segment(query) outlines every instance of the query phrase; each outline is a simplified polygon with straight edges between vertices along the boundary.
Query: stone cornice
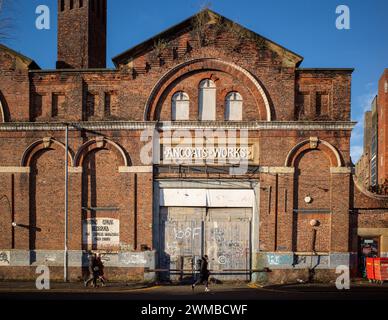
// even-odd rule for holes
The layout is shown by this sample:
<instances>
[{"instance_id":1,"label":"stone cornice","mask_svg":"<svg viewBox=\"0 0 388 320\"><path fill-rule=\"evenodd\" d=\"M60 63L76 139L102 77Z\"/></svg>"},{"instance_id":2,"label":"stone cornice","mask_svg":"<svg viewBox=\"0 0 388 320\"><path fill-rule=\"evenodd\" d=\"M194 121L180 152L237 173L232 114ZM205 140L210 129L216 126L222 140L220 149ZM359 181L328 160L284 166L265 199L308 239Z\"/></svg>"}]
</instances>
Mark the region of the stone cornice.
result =
<instances>
[{"instance_id":1,"label":"stone cornice","mask_svg":"<svg viewBox=\"0 0 388 320\"><path fill-rule=\"evenodd\" d=\"M222 129L226 130L235 129L260 130L290 130L319 131L352 130L357 122L345 121L329 121L325 122L311 121L267 121L235 122L213 121L186 121L164 122L155 122L151 121L147 122L137 121L102 121L100 122L81 122L69 123L69 129L73 131L82 129L87 130L142 130L155 128L161 130L188 129L186 130L199 129ZM10 123L0 123L0 132L27 131L63 131L66 127L66 123L46 123L24 122L14 122Z\"/></svg>"}]
</instances>

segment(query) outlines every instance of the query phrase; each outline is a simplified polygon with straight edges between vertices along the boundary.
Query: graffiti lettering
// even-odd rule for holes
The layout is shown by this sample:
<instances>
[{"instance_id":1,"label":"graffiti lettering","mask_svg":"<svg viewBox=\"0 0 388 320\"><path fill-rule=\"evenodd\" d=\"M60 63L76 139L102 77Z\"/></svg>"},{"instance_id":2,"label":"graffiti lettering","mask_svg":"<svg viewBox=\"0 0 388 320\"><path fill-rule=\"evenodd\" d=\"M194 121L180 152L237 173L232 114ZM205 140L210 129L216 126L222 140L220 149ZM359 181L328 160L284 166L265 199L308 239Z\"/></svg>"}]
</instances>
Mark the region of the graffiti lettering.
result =
<instances>
[{"instance_id":1,"label":"graffiti lettering","mask_svg":"<svg viewBox=\"0 0 388 320\"><path fill-rule=\"evenodd\" d=\"M186 238L186 239L190 238L195 239L195 237L200 236L201 232L201 228L197 227L198 228L193 228L187 227L186 229L182 230L181 230L174 228L175 239L182 239Z\"/></svg>"}]
</instances>

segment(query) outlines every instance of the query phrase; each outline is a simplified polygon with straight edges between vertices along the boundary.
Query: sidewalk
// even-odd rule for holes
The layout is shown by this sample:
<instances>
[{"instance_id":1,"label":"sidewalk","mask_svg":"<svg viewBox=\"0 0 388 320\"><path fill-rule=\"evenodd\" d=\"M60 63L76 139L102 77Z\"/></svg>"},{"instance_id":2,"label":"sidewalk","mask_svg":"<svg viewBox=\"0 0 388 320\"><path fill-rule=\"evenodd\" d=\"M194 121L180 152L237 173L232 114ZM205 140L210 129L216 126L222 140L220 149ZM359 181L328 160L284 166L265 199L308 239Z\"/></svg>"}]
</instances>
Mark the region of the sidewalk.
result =
<instances>
[{"instance_id":1,"label":"sidewalk","mask_svg":"<svg viewBox=\"0 0 388 320\"><path fill-rule=\"evenodd\" d=\"M122 292L142 289L149 288L153 286L152 284L129 282L128 283L122 282L109 282L106 286L102 287L95 288L89 287L85 288L83 282L71 282L67 283L59 282L50 282L50 292L75 292L80 293L85 292ZM39 291L36 287L35 282L31 281L0 281L0 293L13 292L35 292Z\"/></svg>"},{"instance_id":2,"label":"sidewalk","mask_svg":"<svg viewBox=\"0 0 388 320\"><path fill-rule=\"evenodd\" d=\"M264 289L270 290L287 291L292 292L290 291L307 292L327 292L338 291L334 282L332 283L303 283L281 284L268 285L261 287ZM372 283L365 279L353 279L350 284L350 290L366 290L375 289L383 291L387 291L388 287L388 281L382 284Z\"/></svg>"},{"instance_id":3,"label":"sidewalk","mask_svg":"<svg viewBox=\"0 0 388 320\"><path fill-rule=\"evenodd\" d=\"M176 293L183 291L191 291L190 286L177 284L155 284L151 283L121 282L110 282L104 287L93 288L89 287L85 288L83 282L72 282L68 283L58 282L50 282L50 293L120 293L142 291L160 291ZM304 283L284 284L262 285L254 283L226 283L213 285L213 287L225 292L237 289L252 290L267 292L271 291L276 292L339 292L334 283ZM36 287L34 281L0 281L0 293L30 293L41 292ZM388 292L388 282L383 284L370 283L366 280L357 280L350 283L351 290L362 291L375 290Z\"/></svg>"}]
</instances>

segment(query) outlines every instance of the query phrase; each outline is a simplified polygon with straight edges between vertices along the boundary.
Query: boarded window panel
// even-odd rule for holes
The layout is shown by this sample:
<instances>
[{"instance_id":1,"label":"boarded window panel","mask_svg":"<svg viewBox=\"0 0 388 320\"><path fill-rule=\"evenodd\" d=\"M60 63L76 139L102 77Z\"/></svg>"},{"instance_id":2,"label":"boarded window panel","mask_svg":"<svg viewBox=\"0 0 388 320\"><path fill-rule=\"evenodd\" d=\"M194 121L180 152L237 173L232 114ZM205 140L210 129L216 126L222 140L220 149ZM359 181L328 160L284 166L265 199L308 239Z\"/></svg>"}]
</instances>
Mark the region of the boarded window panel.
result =
<instances>
[{"instance_id":1,"label":"boarded window panel","mask_svg":"<svg viewBox=\"0 0 388 320\"><path fill-rule=\"evenodd\" d=\"M186 93L182 92L175 93L172 99L172 119L173 121L178 120L189 120L189 110L190 104L189 97Z\"/></svg>"},{"instance_id":2,"label":"boarded window panel","mask_svg":"<svg viewBox=\"0 0 388 320\"><path fill-rule=\"evenodd\" d=\"M216 120L216 87L213 81L209 79L205 79L200 83L199 90L199 119L203 121Z\"/></svg>"},{"instance_id":3,"label":"boarded window panel","mask_svg":"<svg viewBox=\"0 0 388 320\"><path fill-rule=\"evenodd\" d=\"M242 119L242 113L243 101L241 95L237 92L232 92L226 97L225 120L234 121L241 121Z\"/></svg>"}]
</instances>

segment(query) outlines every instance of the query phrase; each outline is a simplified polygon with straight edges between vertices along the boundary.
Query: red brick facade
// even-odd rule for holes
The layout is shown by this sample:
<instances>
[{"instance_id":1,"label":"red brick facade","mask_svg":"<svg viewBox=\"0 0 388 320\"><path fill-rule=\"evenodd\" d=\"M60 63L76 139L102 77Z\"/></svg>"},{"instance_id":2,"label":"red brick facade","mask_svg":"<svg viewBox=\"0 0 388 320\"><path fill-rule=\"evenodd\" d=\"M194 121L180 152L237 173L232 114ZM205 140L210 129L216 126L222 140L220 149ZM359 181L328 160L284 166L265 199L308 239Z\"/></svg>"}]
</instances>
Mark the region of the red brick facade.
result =
<instances>
[{"instance_id":1,"label":"red brick facade","mask_svg":"<svg viewBox=\"0 0 388 320\"><path fill-rule=\"evenodd\" d=\"M350 134L354 124L350 121L351 69L301 69L302 57L210 11L204 11L144 43L114 58L115 70L89 68L105 67L105 25L99 27L87 0L80 9L76 0L72 10L64 0L64 10L59 12L58 61L69 70L46 71L38 69L35 63L5 47L0 47L0 96L1 100L0 149L0 249L10 253L10 266L0 266L0 278L14 278L31 277L31 269L42 263L53 267L55 277L61 277L61 251L64 245L65 122L70 123L69 140L69 223L70 277L75 280L82 275L81 267L85 265L86 250L101 250L94 245L85 244L83 238L83 220L100 218L117 219L120 223L119 244L108 252L107 274L122 279L143 277L144 268L158 267L161 244L162 225L159 221L159 193L165 184L184 185L191 191L193 183L218 184L227 190L228 183L255 184L250 251L252 269L268 267L274 272L252 277L261 281L290 281L304 275L310 260L321 256L323 261L316 271L318 278L326 279L335 275L335 267L340 264L356 265L352 262L357 250L357 225L365 223L358 210L378 206L376 200L360 193L353 183L350 155ZM146 129L157 130L163 138L167 127L192 133L195 129L228 130L249 130L248 144L254 149L247 173L238 176L229 174L229 166L175 166L144 162L144 152L150 141L141 138ZM203 79L210 79L216 86L216 117L210 121L199 121L199 85ZM189 117L184 121L171 121L171 100L176 92L187 92L189 99ZM225 121L226 98L230 92L238 92L243 98L243 115L239 121ZM383 214L376 211L373 217L372 227L385 223ZM105 19L106 1L96 1L102 10L100 16ZM80 30L69 27L71 18L79 22ZM80 42L79 34L85 35ZM380 206L386 207L385 199Z\"/></svg>"},{"instance_id":2,"label":"red brick facade","mask_svg":"<svg viewBox=\"0 0 388 320\"><path fill-rule=\"evenodd\" d=\"M388 163L387 159L388 155L388 116L387 112L388 108L388 69L385 69L379 81L378 86L377 106L378 122L378 137L377 160L377 168L378 184L382 185L388 183Z\"/></svg>"}]
</instances>

